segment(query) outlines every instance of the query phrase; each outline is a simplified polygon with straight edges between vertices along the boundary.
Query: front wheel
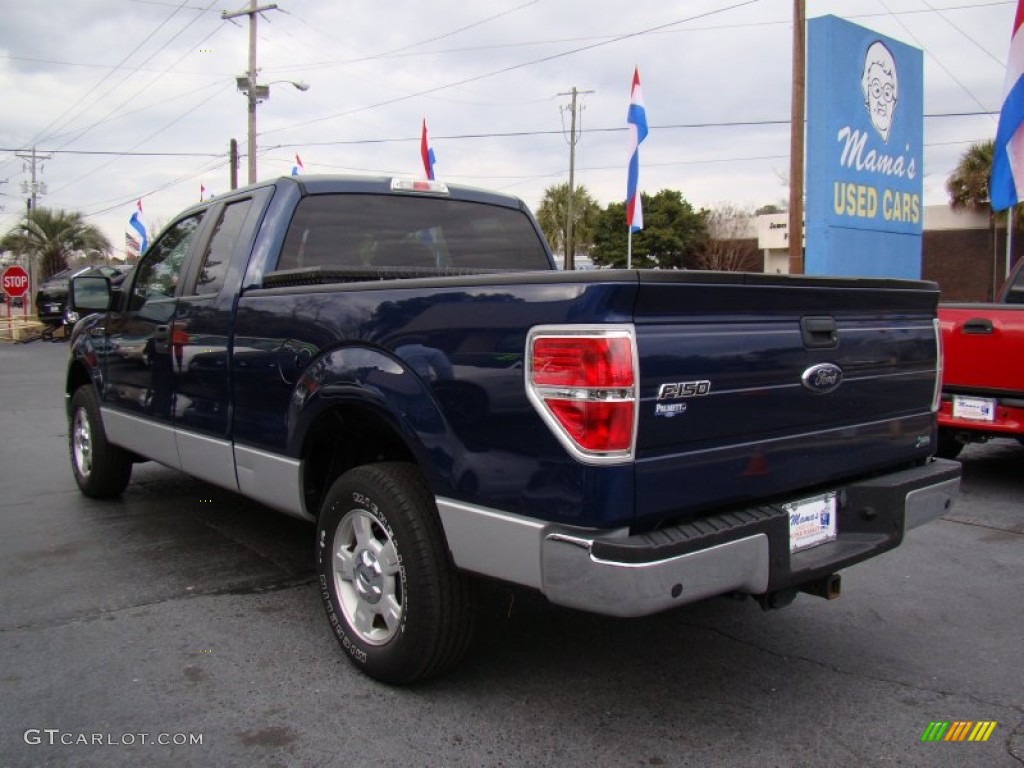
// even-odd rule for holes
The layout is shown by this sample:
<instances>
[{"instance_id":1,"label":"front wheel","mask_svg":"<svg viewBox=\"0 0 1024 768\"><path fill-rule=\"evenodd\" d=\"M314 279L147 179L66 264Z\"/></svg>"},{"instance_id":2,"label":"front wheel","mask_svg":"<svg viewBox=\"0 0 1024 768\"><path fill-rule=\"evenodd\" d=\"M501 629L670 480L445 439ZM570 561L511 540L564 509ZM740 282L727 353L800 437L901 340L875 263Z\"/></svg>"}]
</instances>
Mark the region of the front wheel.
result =
<instances>
[{"instance_id":1,"label":"front wheel","mask_svg":"<svg viewBox=\"0 0 1024 768\"><path fill-rule=\"evenodd\" d=\"M432 496L416 466L399 463L383 463L354 468L335 481L327 494L319 517L317 535L317 565L322 600L332 629L353 665L370 676L385 683L400 685L438 675L456 665L468 648L473 626L469 581L452 563Z\"/></svg>"},{"instance_id":2,"label":"front wheel","mask_svg":"<svg viewBox=\"0 0 1024 768\"><path fill-rule=\"evenodd\" d=\"M100 411L98 398L94 389L87 385L78 388L72 397L69 430L69 451L74 477L82 493L92 498L105 498L119 496L128 484L132 468L131 456L127 451L107 441Z\"/></svg>"}]
</instances>

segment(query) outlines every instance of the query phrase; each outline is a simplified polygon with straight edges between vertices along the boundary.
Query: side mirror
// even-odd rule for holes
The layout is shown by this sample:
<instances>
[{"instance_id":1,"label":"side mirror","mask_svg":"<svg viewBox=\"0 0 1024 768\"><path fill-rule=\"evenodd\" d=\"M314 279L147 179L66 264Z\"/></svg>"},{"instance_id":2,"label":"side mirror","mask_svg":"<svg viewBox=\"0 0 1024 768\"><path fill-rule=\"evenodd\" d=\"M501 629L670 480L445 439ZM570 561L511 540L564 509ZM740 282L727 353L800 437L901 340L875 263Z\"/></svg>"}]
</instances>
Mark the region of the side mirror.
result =
<instances>
[{"instance_id":1,"label":"side mirror","mask_svg":"<svg viewBox=\"0 0 1024 768\"><path fill-rule=\"evenodd\" d=\"M81 276L71 280L69 291L69 305L72 310L80 314L87 314L97 312L106 312L111 306L112 289L109 278L102 276Z\"/></svg>"}]
</instances>

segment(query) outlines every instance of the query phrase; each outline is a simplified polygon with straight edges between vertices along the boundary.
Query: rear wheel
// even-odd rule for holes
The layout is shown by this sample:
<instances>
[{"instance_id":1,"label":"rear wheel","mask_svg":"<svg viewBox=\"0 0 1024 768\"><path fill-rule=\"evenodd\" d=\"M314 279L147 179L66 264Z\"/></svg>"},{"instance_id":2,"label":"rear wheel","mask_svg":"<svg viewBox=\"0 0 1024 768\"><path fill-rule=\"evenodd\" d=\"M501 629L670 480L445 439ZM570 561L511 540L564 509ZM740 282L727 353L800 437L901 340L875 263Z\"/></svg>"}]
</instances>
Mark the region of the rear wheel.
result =
<instances>
[{"instance_id":1,"label":"rear wheel","mask_svg":"<svg viewBox=\"0 0 1024 768\"><path fill-rule=\"evenodd\" d=\"M323 603L333 631L353 665L373 678L393 685L407 684L443 673L457 663L467 651L473 627L469 578L454 568L432 496L416 466L399 463L383 463L354 468L335 481L325 499L317 526L317 565Z\"/></svg>"},{"instance_id":2,"label":"rear wheel","mask_svg":"<svg viewBox=\"0 0 1024 768\"><path fill-rule=\"evenodd\" d=\"M98 398L95 391L89 384L78 388L72 397L69 430L69 451L74 477L83 494L96 498L114 497L121 494L129 482L132 467L131 456L126 450L107 442L100 412Z\"/></svg>"}]
</instances>

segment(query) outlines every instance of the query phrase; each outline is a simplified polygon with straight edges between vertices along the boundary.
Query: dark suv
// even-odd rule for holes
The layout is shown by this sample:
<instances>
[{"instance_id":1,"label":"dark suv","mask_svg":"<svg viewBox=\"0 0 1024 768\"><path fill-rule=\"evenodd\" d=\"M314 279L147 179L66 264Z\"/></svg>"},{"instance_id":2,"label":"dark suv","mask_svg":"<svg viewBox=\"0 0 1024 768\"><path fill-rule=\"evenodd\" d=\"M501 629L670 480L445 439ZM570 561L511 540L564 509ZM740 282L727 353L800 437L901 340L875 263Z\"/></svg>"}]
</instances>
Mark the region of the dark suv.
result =
<instances>
[{"instance_id":1,"label":"dark suv","mask_svg":"<svg viewBox=\"0 0 1024 768\"><path fill-rule=\"evenodd\" d=\"M69 282L71 278L83 275L101 276L108 277L114 286L120 285L130 269L130 265L84 265L63 270L53 275L40 285L35 298L35 305L38 318L46 327L43 336L51 339L56 330L66 325L74 325L78 317L68 317L66 310Z\"/></svg>"}]
</instances>

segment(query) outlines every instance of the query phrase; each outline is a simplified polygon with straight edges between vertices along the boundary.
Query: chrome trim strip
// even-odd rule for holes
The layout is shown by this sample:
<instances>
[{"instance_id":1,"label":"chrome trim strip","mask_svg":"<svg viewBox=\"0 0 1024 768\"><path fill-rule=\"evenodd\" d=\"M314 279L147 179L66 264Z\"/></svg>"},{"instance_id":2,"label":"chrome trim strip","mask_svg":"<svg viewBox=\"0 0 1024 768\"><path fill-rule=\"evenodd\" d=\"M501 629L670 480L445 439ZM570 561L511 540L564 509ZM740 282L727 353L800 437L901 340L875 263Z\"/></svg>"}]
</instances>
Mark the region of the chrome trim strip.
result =
<instances>
[{"instance_id":1,"label":"chrome trim strip","mask_svg":"<svg viewBox=\"0 0 1024 768\"><path fill-rule=\"evenodd\" d=\"M306 520L315 520L315 516L304 509L301 481L301 464L299 460L269 453L253 448L235 444L234 449L234 457L239 491L244 495L288 514Z\"/></svg>"},{"instance_id":2,"label":"chrome trim strip","mask_svg":"<svg viewBox=\"0 0 1024 768\"><path fill-rule=\"evenodd\" d=\"M176 469L181 467L174 428L170 424L157 422L131 415L109 407L101 406L101 415L107 439L112 443L137 453L146 458Z\"/></svg>"},{"instance_id":3,"label":"chrome trim strip","mask_svg":"<svg viewBox=\"0 0 1024 768\"><path fill-rule=\"evenodd\" d=\"M940 517L951 509L960 487L960 478L956 478L908 492L905 502L904 531L910 530Z\"/></svg>"}]
</instances>

